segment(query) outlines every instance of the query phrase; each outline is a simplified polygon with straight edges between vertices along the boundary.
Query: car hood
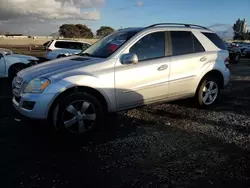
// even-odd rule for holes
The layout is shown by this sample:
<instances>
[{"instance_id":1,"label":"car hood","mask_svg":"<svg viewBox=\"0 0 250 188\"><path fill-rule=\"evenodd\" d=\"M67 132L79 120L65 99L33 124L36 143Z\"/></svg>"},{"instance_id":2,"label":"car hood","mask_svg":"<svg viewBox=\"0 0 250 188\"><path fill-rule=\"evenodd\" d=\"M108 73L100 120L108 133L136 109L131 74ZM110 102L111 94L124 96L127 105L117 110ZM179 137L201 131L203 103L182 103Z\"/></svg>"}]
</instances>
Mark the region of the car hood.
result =
<instances>
[{"instance_id":1,"label":"car hood","mask_svg":"<svg viewBox=\"0 0 250 188\"><path fill-rule=\"evenodd\" d=\"M95 58L84 56L70 56L68 57L60 58L42 63L28 68L24 69L18 73L18 76L22 77L23 79L27 81L37 77L42 77L55 79L63 76L71 74L75 74L78 72L84 73L86 67L92 66L98 63L104 62L107 59L99 58Z\"/></svg>"},{"instance_id":2,"label":"car hood","mask_svg":"<svg viewBox=\"0 0 250 188\"><path fill-rule=\"evenodd\" d=\"M18 58L30 60L37 60L39 59L33 56L24 55L20 54L12 54L7 56L12 57Z\"/></svg>"}]
</instances>

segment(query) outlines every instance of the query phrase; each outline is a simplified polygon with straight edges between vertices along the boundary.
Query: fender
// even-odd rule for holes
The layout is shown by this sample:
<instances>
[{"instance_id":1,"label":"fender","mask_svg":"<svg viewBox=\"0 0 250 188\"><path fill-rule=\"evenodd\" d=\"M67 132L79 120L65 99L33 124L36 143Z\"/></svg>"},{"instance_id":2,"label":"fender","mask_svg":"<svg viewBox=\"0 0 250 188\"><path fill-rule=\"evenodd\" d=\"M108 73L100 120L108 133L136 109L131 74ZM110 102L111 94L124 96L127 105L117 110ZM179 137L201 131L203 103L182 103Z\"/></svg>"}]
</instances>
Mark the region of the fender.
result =
<instances>
[{"instance_id":1,"label":"fender","mask_svg":"<svg viewBox=\"0 0 250 188\"><path fill-rule=\"evenodd\" d=\"M85 87L89 87L94 89L101 93L105 99L107 103L108 107L109 110L113 110L116 109L115 91L114 86L114 82L112 85L104 80L100 80L99 78L93 76L87 75L76 75L68 77L67 77L57 82L53 86L53 88L48 87L45 92L48 93L55 93L56 91L56 95L53 98L50 104L50 106L57 97L62 93L67 90L71 88L85 86ZM110 100L110 99L115 99L111 101Z\"/></svg>"},{"instance_id":2,"label":"fender","mask_svg":"<svg viewBox=\"0 0 250 188\"><path fill-rule=\"evenodd\" d=\"M198 77L200 78L197 80L195 89L197 89L198 86L200 82L206 74L207 74L212 71L217 71L221 73L222 77L224 77L222 72L223 72L222 70L223 68L227 69L224 65L224 67L223 66L219 66L219 63L216 63L210 62L206 64L207 65L200 69L203 70L197 74L197 78Z\"/></svg>"}]
</instances>

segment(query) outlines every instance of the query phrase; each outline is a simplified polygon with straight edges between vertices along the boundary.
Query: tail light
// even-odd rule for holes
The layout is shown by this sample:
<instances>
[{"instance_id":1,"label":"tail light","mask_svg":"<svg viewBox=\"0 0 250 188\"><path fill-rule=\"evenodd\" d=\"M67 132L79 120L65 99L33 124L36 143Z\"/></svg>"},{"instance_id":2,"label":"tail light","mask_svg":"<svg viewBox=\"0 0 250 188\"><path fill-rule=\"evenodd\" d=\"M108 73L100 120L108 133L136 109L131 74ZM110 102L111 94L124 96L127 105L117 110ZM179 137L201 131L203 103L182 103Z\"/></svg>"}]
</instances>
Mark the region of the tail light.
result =
<instances>
[{"instance_id":1,"label":"tail light","mask_svg":"<svg viewBox=\"0 0 250 188\"><path fill-rule=\"evenodd\" d=\"M228 68L229 68L230 60L230 58L228 56L224 61L225 66Z\"/></svg>"},{"instance_id":2,"label":"tail light","mask_svg":"<svg viewBox=\"0 0 250 188\"><path fill-rule=\"evenodd\" d=\"M48 48L46 50L47 52L51 52L52 50Z\"/></svg>"}]
</instances>

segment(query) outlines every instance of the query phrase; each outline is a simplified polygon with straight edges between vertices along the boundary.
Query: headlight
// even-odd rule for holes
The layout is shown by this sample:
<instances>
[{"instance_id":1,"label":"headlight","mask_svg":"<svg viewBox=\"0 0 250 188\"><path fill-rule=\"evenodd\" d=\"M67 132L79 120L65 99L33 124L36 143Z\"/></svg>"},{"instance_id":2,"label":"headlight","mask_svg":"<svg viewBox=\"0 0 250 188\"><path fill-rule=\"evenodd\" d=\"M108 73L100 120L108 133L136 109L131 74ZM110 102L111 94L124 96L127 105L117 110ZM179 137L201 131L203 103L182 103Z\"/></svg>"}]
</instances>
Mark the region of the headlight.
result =
<instances>
[{"instance_id":1,"label":"headlight","mask_svg":"<svg viewBox=\"0 0 250 188\"><path fill-rule=\"evenodd\" d=\"M50 80L49 80L45 78L38 78L31 80L25 88L24 91L24 93L39 93L43 92L44 89L50 84Z\"/></svg>"}]
</instances>

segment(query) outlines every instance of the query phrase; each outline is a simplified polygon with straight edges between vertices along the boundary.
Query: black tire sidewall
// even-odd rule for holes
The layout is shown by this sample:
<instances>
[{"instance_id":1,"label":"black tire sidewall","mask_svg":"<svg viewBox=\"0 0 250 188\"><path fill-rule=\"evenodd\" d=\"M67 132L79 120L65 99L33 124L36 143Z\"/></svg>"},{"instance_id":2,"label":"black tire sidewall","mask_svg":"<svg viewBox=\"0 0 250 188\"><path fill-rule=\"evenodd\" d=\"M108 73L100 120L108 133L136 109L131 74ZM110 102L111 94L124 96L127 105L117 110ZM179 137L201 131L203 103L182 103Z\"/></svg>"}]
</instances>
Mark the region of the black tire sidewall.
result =
<instances>
[{"instance_id":1,"label":"black tire sidewall","mask_svg":"<svg viewBox=\"0 0 250 188\"><path fill-rule=\"evenodd\" d=\"M203 108L208 108L214 106L220 97L220 87L218 79L212 76L205 76L207 77L203 78L199 85L197 90L196 97L198 107ZM218 87L218 93L217 97L213 103L209 105L207 105L203 102L202 98L203 90L204 86L210 81L212 81L216 83Z\"/></svg>"},{"instance_id":2,"label":"black tire sidewall","mask_svg":"<svg viewBox=\"0 0 250 188\"><path fill-rule=\"evenodd\" d=\"M104 113L105 115L104 109L101 104L96 97L92 95L85 92L78 92L76 93L70 94L70 95L60 102L59 103L59 110L58 110L56 126L57 131L63 134L70 135L83 135L91 132L96 131L100 129L104 119ZM93 128L91 129L90 129L83 133L73 133L64 127L63 116L65 110L68 105L75 100L85 100L91 102L94 107L96 111L96 122Z\"/></svg>"},{"instance_id":3,"label":"black tire sidewall","mask_svg":"<svg viewBox=\"0 0 250 188\"><path fill-rule=\"evenodd\" d=\"M25 66L20 64L16 65L14 65L16 64L12 65L9 69L8 75L9 79L13 80L15 76L16 76L18 72L15 71L14 67L21 67L21 70L25 68Z\"/></svg>"}]
</instances>

